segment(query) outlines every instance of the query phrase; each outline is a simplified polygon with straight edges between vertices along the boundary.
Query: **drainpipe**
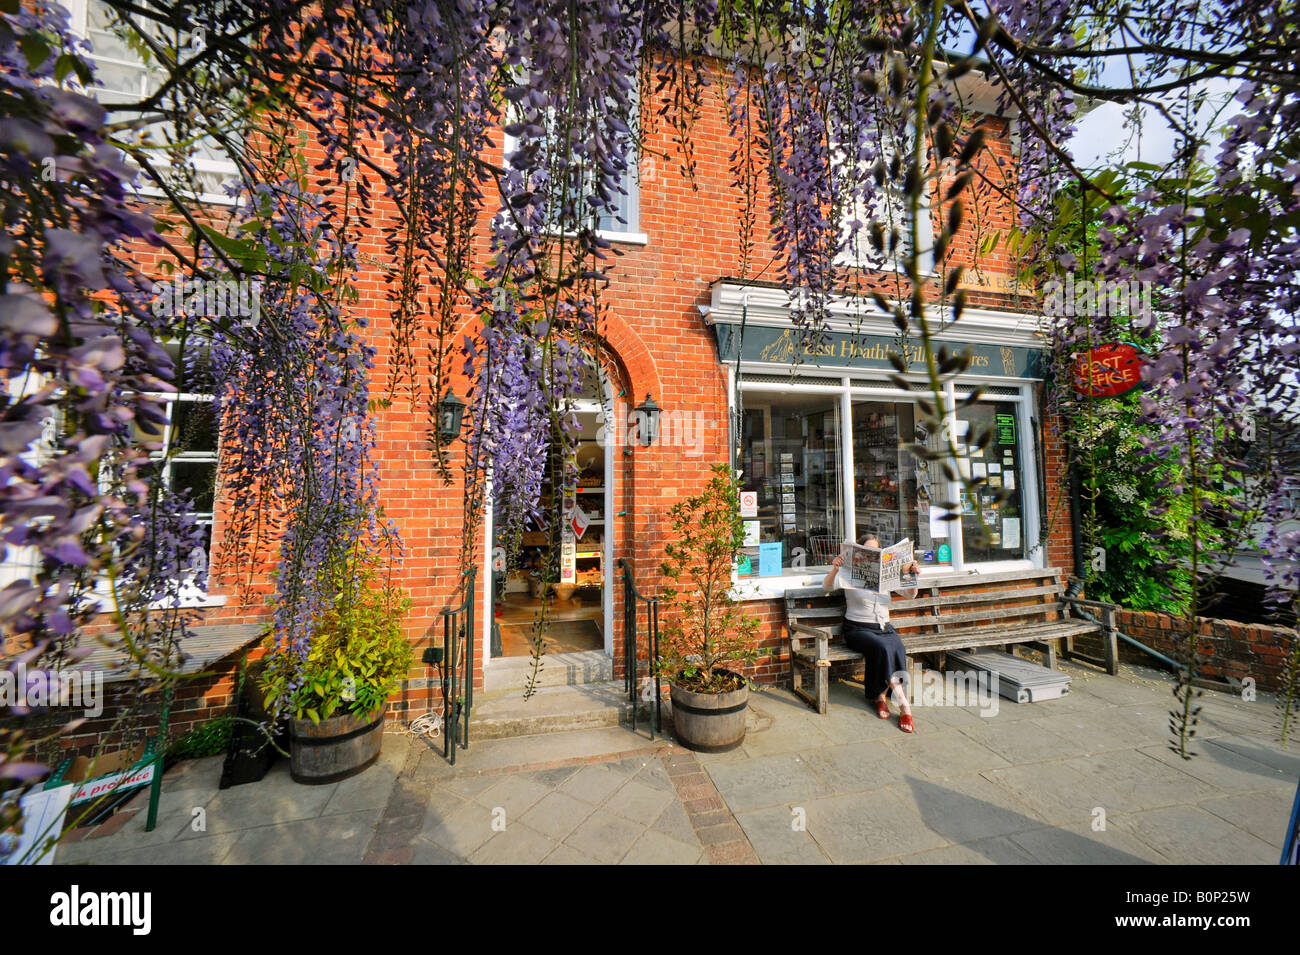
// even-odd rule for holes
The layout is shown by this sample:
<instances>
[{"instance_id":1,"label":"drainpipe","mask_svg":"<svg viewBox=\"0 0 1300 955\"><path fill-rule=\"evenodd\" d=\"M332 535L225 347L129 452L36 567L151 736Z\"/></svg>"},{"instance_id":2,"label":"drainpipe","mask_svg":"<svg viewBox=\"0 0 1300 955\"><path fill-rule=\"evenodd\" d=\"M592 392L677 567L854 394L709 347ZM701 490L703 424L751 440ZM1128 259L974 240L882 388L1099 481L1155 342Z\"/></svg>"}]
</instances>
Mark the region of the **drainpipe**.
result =
<instances>
[{"instance_id":1,"label":"drainpipe","mask_svg":"<svg viewBox=\"0 0 1300 955\"><path fill-rule=\"evenodd\" d=\"M1074 569L1074 574L1081 582L1086 576L1082 535L1081 502L1081 483L1077 459L1072 442L1066 434L1065 439L1068 462L1068 474L1070 498L1070 512Z\"/></svg>"}]
</instances>

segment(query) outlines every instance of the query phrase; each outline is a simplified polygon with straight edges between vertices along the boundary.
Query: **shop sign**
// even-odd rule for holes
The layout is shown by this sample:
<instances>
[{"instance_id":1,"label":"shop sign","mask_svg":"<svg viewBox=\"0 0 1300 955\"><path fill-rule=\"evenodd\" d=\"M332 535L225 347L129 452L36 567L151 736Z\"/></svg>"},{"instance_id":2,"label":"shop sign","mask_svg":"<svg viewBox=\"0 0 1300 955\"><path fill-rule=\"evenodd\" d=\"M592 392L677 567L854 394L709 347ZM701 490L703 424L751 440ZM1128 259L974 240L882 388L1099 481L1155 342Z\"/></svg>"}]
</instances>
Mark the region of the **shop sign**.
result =
<instances>
[{"instance_id":1,"label":"shop sign","mask_svg":"<svg viewBox=\"0 0 1300 955\"><path fill-rule=\"evenodd\" d=\"M890 337L832 332L808 335L801 345L800 332L793 328L747 325L744 331L742 344L740 324L718 322L714 326L718 342L720 361L735 362L738 350L742 361L895 371L889 359L890 353L902 354L912 372L923 372L926 364L923 344L912 339L900 353L898 340ZM949 350L971 353L968 373L986 376L1022 378L1042 378L1045 365L1043 349L982 343L945 343Z\"/></svg>"},{"instance_id":2,"label":"shop sign","mask_svg":"<svg viewBox=\"0 0 1300 955\"><path fill-rule=\"evenodd\" d=\"M1120 343L1111 343L1097 346L1075 355L1074 378L1075 391L1081 396L1098 398L1117 397L1130 392L1141 384L1141 373L1142 361L1134 346Z\"/></svg>"}]
</instances>

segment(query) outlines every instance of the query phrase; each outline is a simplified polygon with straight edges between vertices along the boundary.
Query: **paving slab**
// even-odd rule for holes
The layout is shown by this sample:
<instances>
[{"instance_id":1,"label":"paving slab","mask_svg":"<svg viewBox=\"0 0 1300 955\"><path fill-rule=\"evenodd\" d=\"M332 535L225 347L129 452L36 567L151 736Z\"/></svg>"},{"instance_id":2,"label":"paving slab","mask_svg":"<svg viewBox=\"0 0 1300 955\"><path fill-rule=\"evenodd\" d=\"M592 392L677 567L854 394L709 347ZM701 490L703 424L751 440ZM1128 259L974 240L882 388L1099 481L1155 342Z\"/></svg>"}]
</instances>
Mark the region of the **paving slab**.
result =
<instances>
[{"instance_id":1,"label":"paving slab","mask_svg":"<svg viewBox=\"0 0 1300 955\"><path fill-rule=\"evenodd\" d=\"M1110 814L1175 805L1193 803L1217 792L1214 787L1185 772L1173 763L1155 760L1142 752L1134 750L1118 750L1062 761L1064 765L1080 773L1087 793Z\"/></svg>"},{"instance_id":2,"label":"paving slab","mask_svg":"<svg viewBox=\"0 0 1300 955\"><path fill-rule=\"evenodd\" d=\"M1260 838L1197 806L1177 806L1124 815L1110 820L1107 825L1132 834L1153 847L1168 861L1178 864L1231 865L1256 864L1277 865L1279 856L1278 850Z\"/></svg>"},{"instance_id":3,"label":"paving slab","mask_svg":"<svg viewBox=\"0 0 1300 955\"><path fill-rule=\"evenodd\" d=\"M674 801L675 795L659 789L653 788L634 779L627 782L603 803L602 807L648 827L652 826L670 802Z\"/></svg>"},{"instance_id":4,"label":"paving slab","mask_svg":"<svg viewBox=\"0 0 1300 955\"><path fill-rule=\"evenodd\" d=\"M872 792L842 795L812 800L805 803L808 831L832 862L839 864L873 862L946 845L947 841L930 829L913 806L907 805L889 790L877 790Z\"/></svg>"},{"instance_id":5,"label":"paving slab","mask_svg":"<svg viewBox=\"0 0 1300 955\"><path fill-rule=\"evenodd\" d=\"M599 805L621 787L625 781L624 777L606 767L598 765L585 766L558 787L559 791L594 805Z\"/></svg>"},{"instance_id":6,"label":"paving slab","mask_svg":"<svg viewBox=\"0 0 1300 955\"><path fill-rule=\"evenodd\" d=\"M706 853L698 846L693 846L656 831L647 829L635 842L620 862L623 865L693 865Z\"/></svg>"},{"instance_id":7,"label":"paving slab","mask_svg":"<svg viewBox=\"0 0 1300 955\"><path fill-rule=\"evenodd\" d=\"M1168 742L1140 748L1140 752L1174 767L1227 793L1266 791L1283 791L1295 795L1296 777L1222 744L1221 740L1196 740L1189 749L1194 755L1189 760L1170 750Z\"/></svg>"},{"instance_id":8,"label":"paving slab","mask_svg":"<svg viewBox=\"0 0 1300 955\"><path fill-rule=\"evenodd\" d=\"M507 821L512 821L522 815L550 792L549 788L524 774L500 776L495 784L477 794L474 798L479 805L489 808L495 813L499 811Z\"/></svg>"},{"instance_id":9,"label":"paving slab","mask_svg":"<svg viewBox=\"0 0 1300 955\"><path fill-rule=\"evenodd\" d=\"M887 744L896 754L904 759L912 773L935 779L981 772L986 770L1010 766L1010 762L992 750L975 741L961 731L954 729L926 733L919 729L915 734Z\"/></svg>"},{"instance_id":10,"label":"paving slab","mask_svg":"<svg viewBox=\"0 0 1300 955\"><path fill-rule=\"evenodd\" d=\"M539 862L555 849L558 843L521 822L507 824L503 831L493 833L489 839L469 856L468 860L471 864L484 865L489 864L532 865Z\"/></svg>"},{"instance_id":11,"label":"paving slab","mask_svg":"<svg viewBox=\"0 0 1300 955\"><path fill-rule=\"evenodd\" d=\"M915 809L926 826L950 843L967 843L1042 827L1045 821L1004 789L980 776L963 776L939 780L932 780L910 777L889 787L889 791L903 803Z\"/></svg>"},{"instance_id":12,"label":"paving slab","mask_svg":"<svg viewBox=\"0 0 1300 955\"><path fill-rule=\"evenodd\" d=\"M1280 857L1294 803L1294 796L1289 796L1283 791L1239 794L1204 800L1198 804L1203 809L1248 832L1277 849Z\"/></svg>"},{"instance_id":13,"label":"paving slab","mask_svg":"<svg viewBox=\"0 0 1300 955\"><path fill-rule=\"evenodd\" d=\"M1031 855L1035 864L1064 865L1127 865L1164 864L1170 861L1144 840L1118 826L1108 817L1106 830L1093 831L1089 822L1062 827L1043 828L1015 834L1008 837L1018 846Z\"/></svg>"},{"instance_id":14,"label":"paving slab","mask_svg":"<svg viewBox=\"0 0 1300 955\"><path fill-rule=\"evenodd\" d=\"M806 763L831 792L863 791L881 788L902 779L908 773L908 765L883 741L876 740L832 746L807 754Z\"/></svg>"},{"instance_id":15,"label":"paving slab","mask_svg":"<svg viewBox=\"0 0 1300 955\"><path fill-rule=\"evenodd\" d=\"M1078 738L1055 733L1038 725L1031 720L1020 720L1009 722L1000 722L996 720L987 720L976 726L960 728L961 733L990 750L1011 764L1033 763L1080 755L1087 752L1085 745Z\"/></svg>"},{"instance_id":16,"label":"paving slab","mask_svg":"<svg viewBox=\"0 0 1300 955\"><path fill-rule=\"evenodd\" d=\"M361 863L381 814L377 809L358 812L342 813L244 831L222 860L223 864L264 865L329 865L333 864L352 865Z\"/></svg>"},{"instance_id":17,"label":"paving slab","mask_svg":"<svg viewBox=\"0 0 1300 955\"><path fill-rule=\"evenodd\" d=\"M958 845L952 845L900 857L897 861L905 865L979 865L1034 864L1037 860L1010 838L1001 836Z\"/></svg>"},{"instance_id":18,"label":"paving slab","mask_svg":"<svg viewBox=\"0 0 1300 955\"><path fill-rule=\"evenodd\" d=\"M562 792L550 792L529 809L519 820L539 832L557 841L562 841L595 810L593 805Z\"/></svg>"},{"instance_id":19,"label":"paving slab","mask_svg":"<svg viewBox=\"0 0 1300 955\"><path fill-rule=\"evenodd\" d=\"M756 757L739 763L726 763L709 766L708 771L719 793L731 809L736 812L830 795L833 791L822 782L810 767L807 761L793 754Z\"/></svg>"},{"instance_id":20,"label":"paving slab","mask_svg":"<svg viewBox=\"0 0 1300 955\"><path fill-rule=\"evenodd\" d=\"M565 844L601 864L611 864L619 862L641 836L646 828L607 810L597 809L564 840Z\"/></svg>"},{"instance_id":21,"label":"paving slab","mask_svg":"<svg viewBox=\"0 0 1300 955\"><path fill-rule=\"evenodd\" d=\"M807 830L806 817L802 820L785 805L738 813L736 818L761 862L765 864L830 864L830 859ZM796 826L799 821L806 824Z\"/></svg>"}]
</instances>

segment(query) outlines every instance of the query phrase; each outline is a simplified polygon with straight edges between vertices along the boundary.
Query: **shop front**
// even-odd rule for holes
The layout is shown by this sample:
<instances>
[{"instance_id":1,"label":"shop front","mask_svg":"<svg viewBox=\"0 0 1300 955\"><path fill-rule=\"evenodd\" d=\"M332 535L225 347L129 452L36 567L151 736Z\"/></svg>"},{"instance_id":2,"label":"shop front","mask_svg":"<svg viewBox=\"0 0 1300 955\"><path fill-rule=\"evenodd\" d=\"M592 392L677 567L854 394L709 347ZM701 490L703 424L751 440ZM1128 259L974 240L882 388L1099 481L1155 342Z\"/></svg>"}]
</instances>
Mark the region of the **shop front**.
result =
<instances>
[{"instance_id":1,"label":"shop front","mask_svg":"<svg viewBox=\"0 0 1300 955\"><path fill-rule=\"evenodd\" d=\"M915 338L905 343L872 305L845 299L834 302L831 330L803 348L791 326L785 290L723 281L714 284L708 314L729 379L736 467L741 471L747 545L738 570L737 593L752 600L779 596L788 588L818 583L845 538L876 535L885 545L910 538L924 576L936 577L1058 566L1069 552L1067 536L1052 518L1063 480L1059 456L1048 445L1039 410L1039 395L1047 358L1034 315L988 310L967 310L955 324L934 316L937 343L972 355L967 370L946 386L944 423L956 438L959 474L987 480L974 496L905 448L915 441L941 452L946 443L941 429L929 434L917 401L930 399L922 344ZM905 353L914 390L904 390L891 381L890 351ZM944 501L960 501L960 520L945 520ZM983 450L975 446L974 437L991 429L994 442Z\"/></svg>"}]
</instances>

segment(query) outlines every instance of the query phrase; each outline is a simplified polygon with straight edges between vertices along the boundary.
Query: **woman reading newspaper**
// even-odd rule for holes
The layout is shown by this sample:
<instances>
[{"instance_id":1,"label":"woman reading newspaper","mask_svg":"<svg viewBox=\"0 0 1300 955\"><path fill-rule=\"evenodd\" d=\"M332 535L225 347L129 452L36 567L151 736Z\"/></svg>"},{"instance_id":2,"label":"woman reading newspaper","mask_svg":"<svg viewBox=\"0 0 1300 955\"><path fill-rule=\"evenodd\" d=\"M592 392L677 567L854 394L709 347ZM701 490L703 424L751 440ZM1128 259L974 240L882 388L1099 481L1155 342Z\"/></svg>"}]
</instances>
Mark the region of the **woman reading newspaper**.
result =
<instances>
[{"instance_id":1,"label":"woman reading newspaper","mask_svg":"<svg viewBox=\"0 0 1300 955\"><path fill-rule=\"evenodd\" d=\"M868 704L874 697L879 718L887 719L891 716L885 693L891 689L900 709L899 727L905 732L914 732L914 725L910 705L904 692L901 677L906 674L906 655L901 637L889 621L891 594L864 587L854 586L843 566L843 555L837 555L824 582L825 590L844 589L846 610L843 634L847 646L865 657L864 685ZM902 575L916 575L920 567L913 559L902 571ZM880 548L880 542L872 535L861 541L863 547ZM904 600L916 597L917 588L898 591Z\"/></svg>"}]
</instances>

